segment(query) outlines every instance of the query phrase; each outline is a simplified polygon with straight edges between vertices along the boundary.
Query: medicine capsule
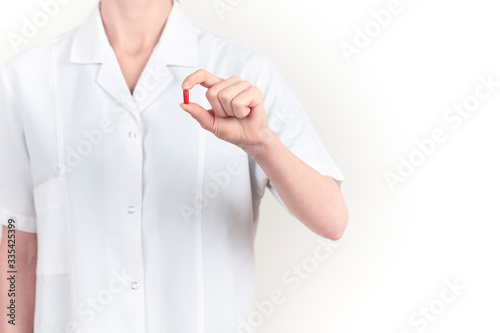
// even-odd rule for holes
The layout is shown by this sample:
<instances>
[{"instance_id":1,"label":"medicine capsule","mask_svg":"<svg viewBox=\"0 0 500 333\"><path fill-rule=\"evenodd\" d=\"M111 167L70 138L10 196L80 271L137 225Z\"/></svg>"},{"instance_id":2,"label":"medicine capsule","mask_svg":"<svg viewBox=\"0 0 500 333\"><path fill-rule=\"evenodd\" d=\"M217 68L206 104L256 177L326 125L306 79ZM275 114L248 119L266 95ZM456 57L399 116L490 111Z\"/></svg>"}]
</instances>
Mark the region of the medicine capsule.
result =
<instances>
[{"instance_id":1,"label":"medicine capsule","mask_svg":"<svg viewBox=\"0 0 500 333\"><path fill-rule=\"evenodd\" d=\"M183 90L184 105L185 104L189 104L189 90Z\"/></svg>"}]
</instances>

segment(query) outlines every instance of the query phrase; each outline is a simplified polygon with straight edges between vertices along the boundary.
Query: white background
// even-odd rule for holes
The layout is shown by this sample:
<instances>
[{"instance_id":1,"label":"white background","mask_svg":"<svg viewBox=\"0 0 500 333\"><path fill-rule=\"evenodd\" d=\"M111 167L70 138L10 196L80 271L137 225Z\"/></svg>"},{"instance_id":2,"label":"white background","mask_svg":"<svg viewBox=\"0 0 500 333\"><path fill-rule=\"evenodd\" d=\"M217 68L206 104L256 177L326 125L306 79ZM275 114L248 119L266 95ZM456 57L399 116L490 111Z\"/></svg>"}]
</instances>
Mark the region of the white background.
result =
<instances>
[{"instance_id":1,"label":"white background","mask_svg":"<svg viewBox=\"0 0 500 333\"><path fill-rule=\"evenodd\" d=\"M344 236L328 259L318 264L296 290L282 278L292 266L310 260L319 244L315 235L286 213L269 192L263 203L257 241L257 302L266 302L274 289L285 292L284 301L273 309L258 326L261 333L280 332L294 333L305 332L382 332L386 333L439 332L499 332L500 292L499 250L500 194L499 123L500 87L455 129L442 119L445 111L474 93L480 74L500 82L500 7L495 0L400 0L401 10L349 63L340 48L341 42L353 44L357 26L362 29L374 19L369 13L387 8L390 1L333 0L180 0L182 7L195 24L217 35L257 49L272 59L306 108L321 138L345 176L342 189L350 209L350 223ZM0 1L0 64L4 63L16 53L8 39L8 33L20 33L23 17L30 18L42 9L36 0ZM71 0L21 49L30 47L67 31L82 23L97 1ZM397 172L400 155L406 158L417 149L415 141L430 138L434 128L443 128L448 138L392 191L385 178L386 172ZM447 285L445 280L456 281L467 288L446 305L439 300ZM436 314L425 328L408 322L414 312L430 306ZM214 4L231 6L223 15L217 14Z\"/></svg>"}]
</instances>

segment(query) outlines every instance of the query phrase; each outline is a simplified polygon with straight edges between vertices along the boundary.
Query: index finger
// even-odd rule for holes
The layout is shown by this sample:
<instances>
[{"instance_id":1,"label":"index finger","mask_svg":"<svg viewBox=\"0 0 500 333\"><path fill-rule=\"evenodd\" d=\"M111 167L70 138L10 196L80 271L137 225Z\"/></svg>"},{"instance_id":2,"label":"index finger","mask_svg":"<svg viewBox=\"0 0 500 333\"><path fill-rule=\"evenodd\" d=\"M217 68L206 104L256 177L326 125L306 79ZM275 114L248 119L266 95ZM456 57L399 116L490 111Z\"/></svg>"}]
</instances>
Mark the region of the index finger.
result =
<instances>
[{"instance_id":1,"label":"index finger","mask_svg":"<svg viewBox=\"0 0 500 333\"><path fill-rule=\"evenodd\" d=\"M192 89L195 85L199 84L206 88L210 88L220 82L224 80L212 74L205 70L200 69L185 78L184 82L182 84L182 89L187 90Z\"/></svg>"}]
</instances>

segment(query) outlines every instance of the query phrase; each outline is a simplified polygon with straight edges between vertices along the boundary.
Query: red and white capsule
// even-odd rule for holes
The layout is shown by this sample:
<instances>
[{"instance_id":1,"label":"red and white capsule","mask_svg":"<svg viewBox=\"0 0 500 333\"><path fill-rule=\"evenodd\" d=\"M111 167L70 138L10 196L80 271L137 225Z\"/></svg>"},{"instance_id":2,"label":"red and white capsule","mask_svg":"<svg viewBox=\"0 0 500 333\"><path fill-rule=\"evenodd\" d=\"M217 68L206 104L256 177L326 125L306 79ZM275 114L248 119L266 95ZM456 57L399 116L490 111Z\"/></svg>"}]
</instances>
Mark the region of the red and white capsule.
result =
<instances>
[{"instance_id":1,"label":"red and white capsule","mask_svg":"<svg viewBox=\"0 0 500 333\"><path fill-rule=\"evenodd\" d=\"M189 90L183 90L184 105L185 104L189 104Z\"/></svg>"}]
</instances>

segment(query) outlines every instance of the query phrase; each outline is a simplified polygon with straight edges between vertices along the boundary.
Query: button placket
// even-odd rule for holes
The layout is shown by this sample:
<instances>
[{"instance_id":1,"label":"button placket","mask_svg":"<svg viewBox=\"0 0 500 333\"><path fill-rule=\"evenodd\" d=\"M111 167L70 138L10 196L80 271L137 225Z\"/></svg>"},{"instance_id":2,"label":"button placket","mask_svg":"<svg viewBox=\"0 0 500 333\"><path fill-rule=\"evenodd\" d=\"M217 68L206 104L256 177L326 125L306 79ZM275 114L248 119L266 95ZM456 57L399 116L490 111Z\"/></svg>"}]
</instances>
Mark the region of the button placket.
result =
<instances>
[{"instance_id":1,"label":"button placket","mask_svg":"<svg viewBox=\"0 0 500 333\"><path fill-rule=\"evenodd\" d=\"M142 132L142 125L138 107L135 102L130 105L129 111L134 115L123 125L121 133L124 151L126 155L122 161L125 174L123 176L126 180L123 184L122 192L123 194L122 198L127 217L123 223L123 227L127 228L126 233L128 241L127 245L129 256L127 260L127 266L134 278L129 283L129 300L134 303L137 311L142 312L145 305L144 290L142 287L144 283L144 268L142 238L142 215L143 159Z\"/></svg>"}]
</instances>

